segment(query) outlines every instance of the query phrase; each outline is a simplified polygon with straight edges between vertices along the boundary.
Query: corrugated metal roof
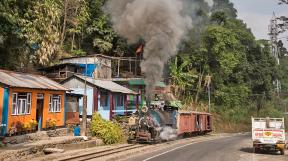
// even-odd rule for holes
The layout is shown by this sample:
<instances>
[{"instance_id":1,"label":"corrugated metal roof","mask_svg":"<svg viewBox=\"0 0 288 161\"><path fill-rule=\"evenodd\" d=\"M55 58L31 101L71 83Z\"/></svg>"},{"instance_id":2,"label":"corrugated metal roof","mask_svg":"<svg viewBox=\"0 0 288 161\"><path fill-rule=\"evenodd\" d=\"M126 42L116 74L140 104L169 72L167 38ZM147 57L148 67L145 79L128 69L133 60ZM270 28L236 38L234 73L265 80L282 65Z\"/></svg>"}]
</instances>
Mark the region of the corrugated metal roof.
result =
<instances>
[{"instance_id":1,"label":"corrugated metal roof","mask_svg":"<svg viewBox=\"0 0 288 161\"><path fill-rule=\"evenodd\" d=\"M95 79L88 77L86 77L86 81L89 82L89 83L104 89L108 90L112 92L128 94L137 94L137 93L125 87L113 82L114 81L108 80L103 80ZM83 80L85 80L85 76L78 75L74 75L77 77Z\"/></svg>"},{"instance_id":2,"label":"corrugated metal roof","mask_svg":"<svg viewBox=\"0 0 288 161\"><path fill-rule=\"evenodd\" d=\"M0 69L0 83L13 87L29 88L36 89L43 89L56 90L67 91L70 89L68 89L54 81L49 79L46 77L39 75L35 75L31 74L14 72Z\"/></svg>"},{"instance_id":3,"label":"corrugated metal roof","mask_svg":"<svg viewBox=\"0 0 288 161\"><path fill-rule=\"evenodd\" d=\"M144 79L140 78L127 78L129 79L121 78L113 78L115 79L111 79L116 82L118 82L116 81L121 82L121 81L126 82L126 81L131 85L138 85L145 86L145 82ZM159 81L160 82L157 82L155 86L158 87L165 88L166 86L167 85L163 82Z\"/></svg>"}]
</instances>

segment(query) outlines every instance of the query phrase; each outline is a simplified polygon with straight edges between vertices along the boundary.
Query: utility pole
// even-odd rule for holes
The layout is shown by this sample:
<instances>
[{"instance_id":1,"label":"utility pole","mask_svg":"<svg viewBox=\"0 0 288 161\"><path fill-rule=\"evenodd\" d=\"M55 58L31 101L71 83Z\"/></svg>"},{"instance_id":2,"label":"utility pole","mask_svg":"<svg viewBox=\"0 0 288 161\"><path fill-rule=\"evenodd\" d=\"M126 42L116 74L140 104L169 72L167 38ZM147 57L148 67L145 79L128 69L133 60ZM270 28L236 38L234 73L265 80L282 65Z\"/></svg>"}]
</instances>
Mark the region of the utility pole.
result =
<instances>
[{"instance_id":1,"label":"utility pole","mask_svg":"<svg viewBox=\"0 0 288 161\"><path fill-rule=\"evenodd\" d=\"M211 87L210 89L211 79L213 77L208 74L205 78L205 85L207 86L208 96L208 111L210 114L211 110Z\"/></svg>"},{"instance_id":2,"label":"utility pole","mask_svg":"<svg viewBox=\"0 0 288 161\"><path fill-rule=\"evenodd\" d=\"M86 66L85 77L84 75L85 79L84 92L83 103L82 118L82 124L83 122L82 126L84 127L82 127L83 133L82 131L82 136L86 136L87 126L87 72L88 68L87 63L87 57L86 59Z\"/></svg>"},{"instance_id":3,"label":"utility pole","mask_svg":"<svg viewBox=\"0 0 288 161\"><path fill-rule=\"evenodd\" d=\"M273 15L271 21L270 19L269 32L270 40L271 50L272 56L276 59L277 65L280 65L279 53L278 46L278 40L279 30L277 22L277 18L274 12L273 11ZM278 97L281 90L281 84L279 80L280 79L277 79L273 81L273 83L275 86L276 92L278 95Z\"/></svg>"}]
</instances>

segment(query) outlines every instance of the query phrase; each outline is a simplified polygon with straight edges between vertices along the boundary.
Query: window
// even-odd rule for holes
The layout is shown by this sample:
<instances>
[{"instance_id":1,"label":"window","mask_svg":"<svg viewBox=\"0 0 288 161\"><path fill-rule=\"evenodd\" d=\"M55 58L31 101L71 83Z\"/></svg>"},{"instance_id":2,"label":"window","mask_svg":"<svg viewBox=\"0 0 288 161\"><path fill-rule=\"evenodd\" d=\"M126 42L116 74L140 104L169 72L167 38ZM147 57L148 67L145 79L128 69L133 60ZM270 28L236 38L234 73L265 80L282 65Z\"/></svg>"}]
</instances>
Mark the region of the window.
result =
<instances>
[{"instance_id":1,"label":"window","mask_svg":"<svg viewBox=\"0 0 288 161\"><path fill-rule=\"evenodd\" d=\"M18 97L18 93L13 93L12 100L13 100L12 103L12 115L17 115L17 104L18 100L17 102Z\"/></svg>"},{"instance_id":2,"label":"window","mask_svg":"<svg viewBox=\"0 0 288 161\"><path fill-rule=\"evenodd\" d=\"M123 106L123 95L118 95L117 98L117 106Z\"/></svg>"},{"instance_id":3,"label":"window","mask_svg":"<svg viewBox=\"0 0 288 161\"><path fill-rule=\"evenodd\" d=\"M12 115L21 115L30 114L31 110L31 93L13 93L12 96Z\"/></svg>"},{"instance_id":4,"label":"window","mask_svg":"<svg viewBox=\"0 0 288 161\"><path fill-rule=\"evenodd\" d=\"M107 107L108 105L108 95L104 94L100 96L100 106L103 107Z\"/></svg>"},{"instance_id":5,"label":"window","mask_svg":"<svg viewBox=\"0 0 288 161\"><path fill-rule=\"evenodd\" d=\"M61 95L50 95L49 102L49 112L61 112Z\"/></svg>"}]
</instances>

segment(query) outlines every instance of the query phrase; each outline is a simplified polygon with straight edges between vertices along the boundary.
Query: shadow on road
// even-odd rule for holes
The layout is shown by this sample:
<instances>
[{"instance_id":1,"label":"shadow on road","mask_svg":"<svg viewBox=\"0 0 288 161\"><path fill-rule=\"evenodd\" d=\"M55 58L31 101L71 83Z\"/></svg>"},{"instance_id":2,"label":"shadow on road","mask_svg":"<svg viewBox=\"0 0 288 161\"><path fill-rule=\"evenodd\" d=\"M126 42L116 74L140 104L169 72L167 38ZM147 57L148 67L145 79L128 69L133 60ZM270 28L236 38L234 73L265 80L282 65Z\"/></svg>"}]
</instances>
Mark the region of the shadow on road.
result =
<instances>
[{"instance_id":1,"label":"shadow on road","mask_svg":"<svg viewBox=\"0 0 288 161\"><path fill-rule=\"evenodd\" d=\"M270 151L260 150L257 154L272 155L279 155L281 154L277 151ZM251 147L244 147L246 148L241 148L240 151L247 153L255 153L253 148Z\"/></svg>"},{"instance_id":2,"label":"shadow on road","mask_svg":"<svg viewBox=\"0 0 288 161\"><path fill-rule=\"evenodd\" d=\"M250 147L244 147L246 148L241 148L240 151L248 153L254 153L254 149Z\"/></svg>"}]
</instances>

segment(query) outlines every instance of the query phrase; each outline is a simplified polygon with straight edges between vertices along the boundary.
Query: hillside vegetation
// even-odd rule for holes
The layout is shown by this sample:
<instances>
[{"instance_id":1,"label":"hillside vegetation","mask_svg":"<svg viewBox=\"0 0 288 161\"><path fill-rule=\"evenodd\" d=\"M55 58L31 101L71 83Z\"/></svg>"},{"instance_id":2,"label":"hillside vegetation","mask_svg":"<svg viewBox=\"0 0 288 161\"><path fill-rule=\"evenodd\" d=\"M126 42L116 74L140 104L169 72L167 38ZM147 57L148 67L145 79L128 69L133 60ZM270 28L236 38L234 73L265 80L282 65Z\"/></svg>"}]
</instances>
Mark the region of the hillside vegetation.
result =
<instances>
[{"instance_id":1,"label":"hillside vegetation","mask_svg":"<svg viewBox=\"0 0 288 161\"><path fill-rule=\"evenodd\" d=\"M196 110L207 110L208 99L207 84L211 86L211 110L215 115L219 126L225 126L249 125L251 116L272 117L281 117L287 104L288 74L288 64L287 51L283 46L283 42L279 42L281 65L277 67L276 62L271 53L269 41L265 40L256 40L253 34L243 21L237 18L237 11L229 0L214 0L214 5L210 6L203 0L188 0L194 3L186 6L193 21L193 28L189 31L179 47L178 55L169 61L166 66L167 72L166 76L170 78L174 94L186 104L187 109ZM44 0L40 1L22 0L1 0L0 5L0 68L13 70L30 71L39 67L55 64L61 57L80 56L92 53L99 53L112 56L135 56L136 47L143 43L141 39L138 44L128 45L125 39L117 35L113 29L109 17L102 10L106 0ZM273 82L276 78L282 82L282 90L280 94L276 93ZM211 75L211 82L206 78ZM288 2L283 0L284 5Z\"/></svg>"}]
</instances>

